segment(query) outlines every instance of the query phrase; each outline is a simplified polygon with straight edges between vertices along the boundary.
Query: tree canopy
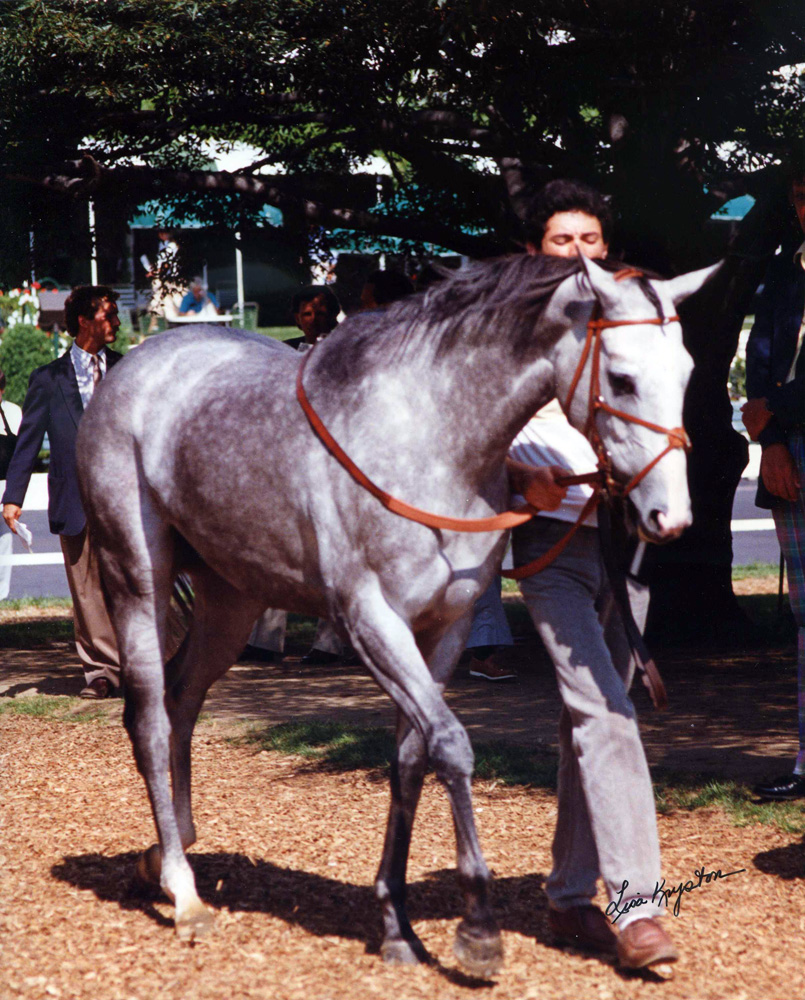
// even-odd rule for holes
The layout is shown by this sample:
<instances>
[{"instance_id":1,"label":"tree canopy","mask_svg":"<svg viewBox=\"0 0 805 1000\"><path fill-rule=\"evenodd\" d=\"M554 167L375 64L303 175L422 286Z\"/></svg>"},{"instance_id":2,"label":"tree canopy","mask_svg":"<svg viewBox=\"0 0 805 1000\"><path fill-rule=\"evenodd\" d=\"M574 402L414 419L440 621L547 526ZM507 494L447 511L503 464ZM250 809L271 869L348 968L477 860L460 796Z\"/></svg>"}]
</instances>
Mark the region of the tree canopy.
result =
<instances>
[{"instance_id":1,"label":"tree canopy","mask_svg":"<svg viewBox=\"0 0 805 1000\"><path fill-rule=\"evenodd\" d=\"M794 67L805 60L805 25L794 4L761 0L553 0L190 0L6 0L0 16L0 172L50 191L80 197L107 191L134 204L156 195L179 214L189 208L208 223L244 227L269 203L298 225L397 238L478 256L512 247L525 198L552 176L581 176L614 194L620 241L631 254L668 271L688 267L705 220L725 200L763 185L767 167L802 133L803 89ZM234 174L210 169L208 143L247 142L258 151L252 164ZM358 178L369 156L382 156L392 172L379 203L374 185Z\"/></svg>"}]
</instances>

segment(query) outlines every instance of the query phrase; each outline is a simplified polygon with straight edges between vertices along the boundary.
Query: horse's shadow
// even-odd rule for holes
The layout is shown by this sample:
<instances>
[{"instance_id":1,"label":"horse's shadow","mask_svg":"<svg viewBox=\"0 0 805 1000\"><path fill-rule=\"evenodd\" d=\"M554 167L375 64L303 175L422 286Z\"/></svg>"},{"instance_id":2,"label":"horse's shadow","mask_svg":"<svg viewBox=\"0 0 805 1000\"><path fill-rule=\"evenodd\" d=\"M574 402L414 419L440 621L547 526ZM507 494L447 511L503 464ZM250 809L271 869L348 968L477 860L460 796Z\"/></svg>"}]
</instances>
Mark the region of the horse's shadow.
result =
<instances>
[{"instance_id":1,"label":"horse's shadow","mask_svg":"<svg viewBox=\"0 0 805 1000\"><path fill-rule=\"evenodd\" d=\"M313 935L363 941L368 954L379 954L382 937L380 909L372 886L359 886L305 871L280 866L240 854L194 854L189 855L200 897L215 910L265 913L301 927ZM55 877L80 889L91 890L100 900L115 902L123 909L140 911L163 927L174 925L153 903L161 897L158 890L142 889L131 881L138 854L130 852L112 857L97 854L69 856L50 870ZM502 930L521 934L547 947L555 947L547 922L548 904L542 872L518 876L495 878L493 885L494 909ZM463 902L455 869L432 871L422 880L408 884L406 909L412 922L423 920L449 920L463 917ZM489 986L491 981L469 976L430 958L434 968L454 984L469 987ZM614 969L621 978L640 978L654 983L663 981L649 969L635 972ZM600 962L611 965L613 960L601 957Z\"/></svg>"},{"instance_id":2,"label":"horse's shadow","mask_svg":"<svg viewBox=\"0 0 805 1000\"><path fill-rule=\"evenodd\" d=\"M265 913L301 927L316 936L336 936L365 942L367 953L378 954L382 938L381 911L372 886L359 886L309 872L279 866L265 860L253 859L241 854L190 854L199 894L213 909ZM92 891L99 899L116 903L124 909L139 910L162 926L173 926L153 903L160 895L137 888L131 880L138 855L131 852L110 857L94 854L69 856L51 868L53 876L78 888ZM503 929L520 933L550 947L551 939L546 923L547 900L542 873L494 880L495 911ZM462 898L455 870L439 870L408 886L407 909L411 921L456 919L463 916ZM464 985L483 982L440 967L452 979L460 978Z\"/></svg>"}]
</instances>

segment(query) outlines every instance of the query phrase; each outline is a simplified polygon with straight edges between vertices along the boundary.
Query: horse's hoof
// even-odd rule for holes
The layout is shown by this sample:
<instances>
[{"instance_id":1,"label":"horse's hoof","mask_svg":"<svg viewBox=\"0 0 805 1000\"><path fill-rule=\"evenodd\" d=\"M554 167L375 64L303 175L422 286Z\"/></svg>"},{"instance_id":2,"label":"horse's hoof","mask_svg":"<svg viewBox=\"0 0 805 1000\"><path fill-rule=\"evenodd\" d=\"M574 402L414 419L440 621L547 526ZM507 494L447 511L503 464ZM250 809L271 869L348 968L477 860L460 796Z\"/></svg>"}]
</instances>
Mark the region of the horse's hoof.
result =
<instances>
[{"instance_id":1,"label":"horse's hoof","mask_svg":"<svg viewBox=\"0 0 805 1000\"><path fill-rule=\"evenodd\" d=\"M417 937L412 940L397 939L383 942L381 946L381 955L385 964L396 966L412 966L429 963L430 959L428 953Z\"/></svg>"},{"instance_id":2,"label":"horse's hoof","mask_svg":"<svg viewBox=\"0 0 805 1000\"><path fill-rule=\"evenodd\" d=\"M177 916L175 922L176 934L180 941L189 943L207 936L214 928L214 915L198 900L193 906L188 908L181 916Z\"/></svg>"},{"instance_id":3,"label":"horse's hoof","mask_svg":"<svg viewBox=\"0 0 805 1000\"><path fill-rule=\"evenodd\" d=\"M142 884L159 886L161 874L161 853L159 845L155 844L150 847L139 857L136 865L134 879Z\"/></svg>"},{"instance_id":4,"label":"horse's hoof","mask_svg":"<svg viewBox=\"0 0 805 1000\"><path fill-rule=\"evenodd\" d=\"M473 930L463 921L458 926L454 943L454 953L463 969L475 977L488 978L499 972L503 964L503 948L500 934L498 930L489 931Z\"/></svg>"}]
</instances>

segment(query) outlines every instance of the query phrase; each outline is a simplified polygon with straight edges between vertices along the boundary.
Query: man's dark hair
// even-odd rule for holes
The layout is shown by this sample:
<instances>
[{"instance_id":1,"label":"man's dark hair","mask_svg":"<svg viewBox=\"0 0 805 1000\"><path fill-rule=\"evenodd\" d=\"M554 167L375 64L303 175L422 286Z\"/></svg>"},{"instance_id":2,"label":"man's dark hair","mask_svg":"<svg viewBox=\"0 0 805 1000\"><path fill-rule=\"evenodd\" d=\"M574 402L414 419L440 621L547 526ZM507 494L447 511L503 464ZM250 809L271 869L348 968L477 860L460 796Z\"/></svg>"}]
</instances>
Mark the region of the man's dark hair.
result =
<instances>
[{"instance_id":1,"label":"man's dark hair","mask_svg":"<svg viewBox=\"0 0 805 1000\"><path fill-rule=\"evenodd\" d=\"M4 391L6 386L6 376L3 370L0 368L0 391Z\"/></svg>"},{"instance_id":2,"label":"man's dark hair","mask_svg":"<svg viewBox=\"0 0 805 1000\"><path fill-rule=\"evenodd\" d=\"M79 332L79 318L92 319L97 311L101 300L106 299L114 303L118 298L118 293L108 286L96 285L76 286L71 292L64 305L66 331L74 338Z\"/></svg>"},{"instance_id":3,"label":"man's dark hair","mask_svg":"<svg viewBox=\"0 0 805 1000\"><path fill-rule=\"evenodd\" d=\"M539 249L548 222L553 215L562 212L579 211L599 219L601 226L604 242L609 244L613 222L611 209L602 195L587 184L574 180L559 179L549 182L535 197L528 210L524 223L525 238Z\"/></svg>"},{"instance_id":4,"label":"man's dark hair","mask_svg":"<svg viewBox=\"0 0 805 1000\"><path fill-rule=\"evenodd\" d=\"M341 306L339 300L333 291L326 286L322 285L318 286L315 285L304 288L295 294L292 301L292 311L295 316L298 313L303 305L311 301L320 296L322 296L326 304L328 313L334 318L341 312Z\"/></svg>"},{"instance_id":5,"label":"man's dark hair","mask_svg":"<svg viewBox=\"0 0 805 1000\"><path fill-rule=\"evenodd\" d=\"M367 278L365 283L372 286L374 300L378 306L385 305L402 298L414 292L413 282L402 272L394 270L374 270Z\"/></svg>"}]
</instances>

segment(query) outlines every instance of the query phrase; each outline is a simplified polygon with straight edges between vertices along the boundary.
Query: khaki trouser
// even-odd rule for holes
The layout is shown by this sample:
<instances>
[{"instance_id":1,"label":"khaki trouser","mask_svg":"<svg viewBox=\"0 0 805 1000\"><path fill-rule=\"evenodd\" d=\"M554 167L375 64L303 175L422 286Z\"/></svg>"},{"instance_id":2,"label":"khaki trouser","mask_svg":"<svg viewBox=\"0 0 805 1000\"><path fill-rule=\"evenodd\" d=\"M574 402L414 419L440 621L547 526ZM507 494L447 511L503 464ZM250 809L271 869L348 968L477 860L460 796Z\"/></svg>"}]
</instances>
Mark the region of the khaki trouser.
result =
<instances>
[{"instance_id":1,"label":"khaki trouser","mask_svg":"<svg viewBox=\"0 0 805 1000\"><path fill-rule=\"evenodd\" d=\"M103 597L97 554L85 527L78 536L60 536L68 583L73 602L75 639L77 652L82 663L87 684L101 675L118 687L120 681L119 657L116 638Z\"/></svg>"}]
</instances>

